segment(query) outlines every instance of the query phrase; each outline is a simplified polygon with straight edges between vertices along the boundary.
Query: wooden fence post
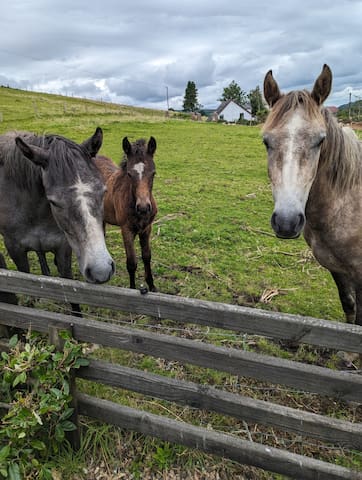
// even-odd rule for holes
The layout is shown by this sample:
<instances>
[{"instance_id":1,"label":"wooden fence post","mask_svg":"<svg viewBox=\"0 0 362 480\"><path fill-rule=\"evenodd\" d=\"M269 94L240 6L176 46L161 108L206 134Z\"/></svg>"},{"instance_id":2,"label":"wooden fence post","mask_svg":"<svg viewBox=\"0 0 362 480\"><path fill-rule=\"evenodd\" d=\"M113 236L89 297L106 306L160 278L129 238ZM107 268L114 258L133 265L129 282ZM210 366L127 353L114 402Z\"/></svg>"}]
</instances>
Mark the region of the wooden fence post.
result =
<instances>
[{"instance_id":1,"label":"wooden fence post","mask_svg":"<svg viewBox=\"0 0 362 480\"><path fill-rule=\"evenodd\" d=\"M76 391L76 382L75 375L74 371L71 371L69 383L70 391L72 398L70 405L70 407L74 409L72 416L68 419L76 426L75 430L66 432L66 437L72 446L75 451L79 450L80 446L80 431L78 413L78 407ZM59 334L60 330L65 330L69 332L72 336L72 326L66 329L62 328L60 329L54 326L49 325L49 342L54 345L58 351L63 351L64 345L64 341Z\"/></svg>"}]
</instances>

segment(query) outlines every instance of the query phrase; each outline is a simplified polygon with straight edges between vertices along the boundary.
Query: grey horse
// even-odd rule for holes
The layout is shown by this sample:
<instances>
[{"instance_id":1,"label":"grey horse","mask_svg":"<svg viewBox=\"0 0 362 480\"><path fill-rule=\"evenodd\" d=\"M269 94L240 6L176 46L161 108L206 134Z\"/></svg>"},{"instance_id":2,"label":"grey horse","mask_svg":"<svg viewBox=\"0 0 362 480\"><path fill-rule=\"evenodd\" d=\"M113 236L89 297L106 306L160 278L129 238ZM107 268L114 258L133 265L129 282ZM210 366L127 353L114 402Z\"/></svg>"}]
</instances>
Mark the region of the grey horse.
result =
<instances>
[{"instance_id":1,"label":"grey horse","mask_svg":"<svg viewBox=\"0 0 362 480\"><path fill-rule=\"evenodd\" d=\"M72 278L71 259L73 250L75 254L82 274L89 283L103 283L108 281L114 273L114 263L105 245L103 225L103 198L105 190L104 184L93 159L102 145L102 130L98 127L94 134L80 145L59 135L46 135L40 136L27 132L11 132L0 136L0 232L3 236L6 249L19 271L29 272L28 251L34 251L38 254L43 274L49 274L45 256L45 252L52 252L60 277Z\"/></svg>"}]
</instances>

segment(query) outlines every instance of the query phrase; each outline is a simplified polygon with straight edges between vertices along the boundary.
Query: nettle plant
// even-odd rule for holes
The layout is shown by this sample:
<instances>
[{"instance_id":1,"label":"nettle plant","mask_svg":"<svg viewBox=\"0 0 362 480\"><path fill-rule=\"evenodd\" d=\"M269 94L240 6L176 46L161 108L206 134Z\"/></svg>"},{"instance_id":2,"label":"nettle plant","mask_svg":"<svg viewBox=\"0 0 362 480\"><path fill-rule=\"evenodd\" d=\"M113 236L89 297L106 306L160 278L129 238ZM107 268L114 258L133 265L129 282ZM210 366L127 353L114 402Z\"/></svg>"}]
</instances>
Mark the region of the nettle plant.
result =
<instances>
[{"instance_id":1,"label":"nettle plant","mask_svg":"<svg viewBox=\"0 0 362 480\"><path fill-rule=\"evenodd\" d=\"M19 341L16 335L11 338L9 344L10 348L9 352L2 352L0 359L0 400L9 405L0 419L0 478L14 480L26 478L51 479L51 456L57 454L66 441L64 434L77 428L70 419L72 415L70 386L71 370L89 364L82 354L82 345L75 342L67 332L59 332L64 344L62 351L58 351L43 338L39 334L31 333L27 335L25 343Z\"/></svg>"}]
</instances>

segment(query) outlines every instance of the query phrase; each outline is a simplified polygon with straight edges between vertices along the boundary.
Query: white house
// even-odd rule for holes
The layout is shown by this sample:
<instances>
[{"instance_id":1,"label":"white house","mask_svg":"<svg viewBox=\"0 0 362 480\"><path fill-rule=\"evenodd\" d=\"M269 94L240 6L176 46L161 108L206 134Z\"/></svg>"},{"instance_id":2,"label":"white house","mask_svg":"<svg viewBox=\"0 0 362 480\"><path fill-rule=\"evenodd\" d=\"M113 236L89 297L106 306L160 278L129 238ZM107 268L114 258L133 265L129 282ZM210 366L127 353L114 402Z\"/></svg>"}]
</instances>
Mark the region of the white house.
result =
<instances>
[{"instance_id":1,"label":"white house","mask_svg":"<svg viewBox=\"0 0 362 480\"><path fill-rule=\"evenodd\" d=\"M213 115L213 120L223 120L229 122L236 122L240 120L246 120L248 121L253 119L251 112L245 108L236 103L234 100L231 99L226 101L222 102Z\"/></svg>"}]
</instances>

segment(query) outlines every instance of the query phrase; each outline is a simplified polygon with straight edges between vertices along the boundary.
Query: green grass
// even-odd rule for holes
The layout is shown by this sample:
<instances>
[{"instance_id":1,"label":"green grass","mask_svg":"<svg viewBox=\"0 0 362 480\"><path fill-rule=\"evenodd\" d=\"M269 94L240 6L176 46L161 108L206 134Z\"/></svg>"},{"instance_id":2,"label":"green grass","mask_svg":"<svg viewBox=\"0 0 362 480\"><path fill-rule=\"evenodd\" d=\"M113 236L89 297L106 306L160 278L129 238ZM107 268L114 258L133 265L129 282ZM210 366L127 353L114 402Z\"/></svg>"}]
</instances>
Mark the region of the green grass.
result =
<instances>
[{"instance_id":1,"label":"green grass","mask_svg":"<svg viewBox=\"0 0 362 480\"><path fill-rule=\"evenodd\" d=\"M0 133L12 129L61 134L79 142L90 136L98 125L104 130L104 140L101 152L119 162L122 156L121 142L124 135L131 139L155 137L158 145L155 158L157 171L154 186L154 193L159 209L152 236L153 269L156 285L160 292L310 316L337 321L344 321L335 286L329 273L316 263L303 239L284 241L276 239L271 230L270 221L273 205L266 169L266 155L258 127L240 126L193 122L175 118L166 119L162 112L0 88ZM75 471L74 462L79 468L80 476L85 463L101 461L92 447L89 437L104 450L108 464L126 454L127 468L137 478L147 478L146 472L158 472L182 469L197 472L198 478L213 478L210 473L217 471L227 479L249 474L249 469L204 455L108 427L98 427L88 421L84 435L86 447L79 455L64 461L71 469L63 468L63 478L73 478L70 472ZM299 408L361 421L361 414L344 404L288 391L271 391L253 380L239 379L217 372L119 351L100 349L95 352L95 356L139 368L197 382L212 384L234 391ZM160 325L145 316L126 316L126 321L142 328L149 328L213 342L303 361L335 367L336 359L333 352L322 352L303 345L295 354L263 339L234 335L229 332L211 331L189 325L181 333L179 324L164 322ZM151 411L229 432L245 431L245 426L234 420L205 412L199 412L126 392L79 381L81 389L90 393ZM361 468L361 456L356 453L322 449L315 440L309 448L280 433L255 426L254 440L304 453L330 461ZM110 284L128 287L128 276L125 265L125 256L119 229L110 226L107 230L107 245L116 263L117 271ZM85 308L85 313L115 321L125 321L120 313ZM282 478L257 471L250 478ZM137 285L143 283L143 267L140 260L137 276ZM35 257L31 254L33 271L40 272ZM124 444L134 453L134 460L127 457ZM60 308L47 302L42 302L48 308ZM210 477L201 477L205 468ZM75 264L75 277L81 279ZM9 268L15 268L8 257Z\"/></svg>"}]
</instances>

